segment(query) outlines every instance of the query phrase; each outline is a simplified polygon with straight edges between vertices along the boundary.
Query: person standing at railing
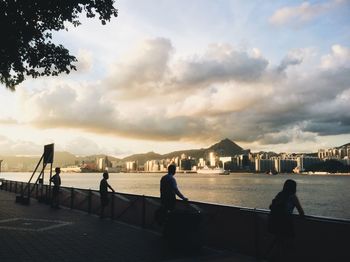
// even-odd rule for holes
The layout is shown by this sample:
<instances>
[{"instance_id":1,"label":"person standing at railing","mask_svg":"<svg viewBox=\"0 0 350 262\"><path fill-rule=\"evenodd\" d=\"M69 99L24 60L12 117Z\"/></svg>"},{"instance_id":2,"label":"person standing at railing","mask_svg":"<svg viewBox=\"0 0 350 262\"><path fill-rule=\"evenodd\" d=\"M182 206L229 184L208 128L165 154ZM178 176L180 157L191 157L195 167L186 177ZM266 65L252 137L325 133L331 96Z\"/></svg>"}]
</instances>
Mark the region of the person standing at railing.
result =
<instances>
[{"instance_id":1,"label":"person standing at railing","mask_svg":"<svg viewBox=\"0 0 350 262\"><path fill-rule=\"evenodd\" d=\"M59 196L61 183L60 172L61 172L60 167L56 167L55 170L55 174L50 180L53 184L52 198L51 207L54 208L59 209Z\"/></svg>"},{"instance_id":2,"label":"person standing at railing","mask_svg":"<svg viewBox=\"0 0 350 262\"><path fill-rule=\"evenodd\" d=\"M107 205L108 207L109 201L108 192L108 188L110 188L114 194L115 190L108 184L107 180L109 179L109 175L107 171L106 170L103 174L103 178L100 182L100 190L101 208L100 217L103 218L104 218L104 210Z\"/></svg>"},{"instance_id":3,"label":"person standing at railing","mask_svg":"<svg viewBox=\"0 0 350 262\"><path fill-rule=\"evenodd\" d=\"M292 215L295 207L297 209L300 216L304 218L304 211L296 194L296 189L297 185L295 181L291 179L289 179L284 182L283 190L277 194L275 198L272 200L272 204L270 206L270 213L268 223L268 228L269 232L273 234L275 238L269 253L271 253L271 261L287 261L292 260L293 240L295 236L293 221L293 217Z\"/></svg>"},{"instance_id":4,"label":"person standing at railing","mask_svg":"<svg viewBox=\"0 0 350 262\"><path fill-rule=\"evenodd\" d=\"M187 198L182 194L178 188L176 180L174 177L176 173L176 166L174 165L169 165L168 168L168 173L164 176L161 179L160 184L161 204L163 208L167 211L172 211L175 209L176 201L176 195L185 201L188 201L188 198Z\"/></svg>"}]
</instances>

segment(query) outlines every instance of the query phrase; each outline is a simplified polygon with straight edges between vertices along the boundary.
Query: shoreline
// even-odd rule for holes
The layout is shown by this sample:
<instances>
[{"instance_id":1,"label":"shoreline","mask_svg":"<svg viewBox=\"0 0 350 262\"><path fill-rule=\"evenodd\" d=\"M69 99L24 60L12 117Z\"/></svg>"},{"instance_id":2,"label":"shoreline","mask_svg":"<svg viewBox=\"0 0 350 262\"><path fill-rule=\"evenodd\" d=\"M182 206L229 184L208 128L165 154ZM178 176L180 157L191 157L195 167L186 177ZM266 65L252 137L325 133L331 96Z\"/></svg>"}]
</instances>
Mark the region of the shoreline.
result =
<instances>
[{"instance_id":1,"label":"shoreline","mask_svg":"<svg viewBox=\"0 0 350 262\"><path fill-rule=\"evenodd\" d=\"M279 173L272 175L274 174L267 174L263 172L252 172L254 171L249 172L247 171L239 172L234 171L227 174L208 174L206 175L219 176L228 176L238 174L244 174L248 175L252 174L270 176L282 176L286 175L305 176L350 176L350 173L339 173L317 172L313 172L291 173ZM166 171L155 171L151 172L147 171L136 171L132 172L108 172L111 174L146 174L144 175L151 174L165 174L168 172ZM80 172L76 172L73 171L69 172L62 172L62 174L94 174L103 173L103 171ZM1 174L18 173L33 173L33 171L19 171L15 170L17 171L4 171L0 172L0 176L1 178ZM195 171L178 171L175 173L179 174L194 175L202 175L200 174L199 174Z\"/></svg>"}]
</instances>

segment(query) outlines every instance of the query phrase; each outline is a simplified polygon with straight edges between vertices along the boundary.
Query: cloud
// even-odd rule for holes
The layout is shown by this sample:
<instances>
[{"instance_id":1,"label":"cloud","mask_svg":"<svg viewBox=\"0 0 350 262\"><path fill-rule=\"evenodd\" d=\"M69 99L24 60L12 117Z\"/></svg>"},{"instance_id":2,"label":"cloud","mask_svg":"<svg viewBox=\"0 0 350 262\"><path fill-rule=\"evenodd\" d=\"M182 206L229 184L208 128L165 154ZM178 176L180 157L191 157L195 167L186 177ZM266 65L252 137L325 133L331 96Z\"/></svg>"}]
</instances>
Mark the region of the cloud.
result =
<instances>
[{"instance_id":1,"label":"cloud","mask_svg":"<svg viewBox=\"0 0 350 262\"><path fill-rule=\"evenodd\" d=\"M14 140L10 139L7 137L0 135L0 154L3 155L26 155L41 154L43 150L43 147L36 144L32 142L19 140Z\"/></svg>"},{"instance_id":2,"label":"cloud","mask_svg":"<svg viewBox=\"0 0 350 262\"><path fill-rule=\"evenodd\" d=\"M107 78L103 81L102 85L109 87L119 99L143 99L147 97L161 96L171 94L195 92L200 89L200 85L206 85L219 83L225 83L229 81L242 82L257 82L264 73L268 65L268 61L262 57L259 50L255 48L251 52L235 50L231 45L225 44L211 44L204 53L182 58L176 58L174 55L175 52L170 40L162 38L147 39L123 58L124 63L117 62L111 66L111 70Z\"/></svg>"},{"instance_id":3,"label":"cloud","mask_svg":"<svg viewBox=\"0 0 350 262\"><path fill-rule=\"evenodd\" d=\"M303 24L321 15L334 9L339 7L347 1L332 0L334 1L330 1L322 3L315 3L313 4L308 2L304 2L298 6L293 6L283 7L275 11L275 12L269 19L269 23L276 25L284 25L293 23L293 25L298 24Z\"/></svg>"},{"instance_id":4,"label":"cloud","mask_svg":"<svg viewBox=\"0 0 350 262\"><path fill-rule=\"evenodd\" d=\"M8 118L4 118L0 119L0 125L13 125L18 124L18 121L16 119L9 117Z\"/></svg>"},{"instance_id":5,"label":"cloud","mask_svg":"<svg viewBox=\"0 0 350 262\"><path fill-rule=\"evenodd\" d=\"M268 66L268 61L261 56L259 56L256 49L253 50L252 55L245 51L240 51L234 50L230 45L214 44L208 48L206 53L199 57L192 58L194 59L181 61L177 64L175 69L176 73L175 72L176 81L180 84L193 85L213 83L232 81L247 82L258 81Z\"/></svg>"},{"instance_id":6,"label":"cloud","mask_svg":"<svg viewBox=\"0 0 350 262\"><path fill-rule=\"evenodd\" d=\"M277 71L280 72L284 72L289 66L298 65L302 63L302 57L300 57L293 55L288 55L282 60L280 64L277 68Z\"/></svg>"},{"instance_id":7,"label":"cloud","mask_svg":"<svg viewBox=\"0 0 350 262\"><path fill-rule=\"evenodd\" d=\"M102 83L126 98L149 94L153 89L163 85L166 80L168 70L168 65L173 49L170 40L163 38L156 38L150 39L144 41L122 58L124 62L118 62L112 65L109 75Z\"/></svg>"},{"instance_id":8,"label":"cloud","mask_svg":"<svg viewBox=\"0 0 350 262\"><path fill-rule=\"evenodd\" d=\"M84 49L80 49L78 52L77 58L78 62L76 64L78 74L79 73L85 73L91 71L91 70L93 66L93 62L92 53L89 51Z\"/></svg>"},{"instance_id":9,"label":"cloud","mask_svg":"<svg viewBox=\"0 0 350 262\"><path fill-rule=\"evenodd\" d=\"M114 148L108 148L100 145L94 141L85 137L77 137L69 141L64 145L59 148L59 150L62 150L67 151L76 155L82 156L87 155L99 154L118 155L129 153L129 152L118 150L120 149Z\"/></svg>"},{"instance_id":10,"label":"cloud","mask_svg":"<svg viewBox=\"0 0 350 262\"><path fill-rule=\"evenodd\" d=\"M122 60L116 61L110 72L104 79L83 83L71 81L56 81L31 91L18 90L21 95L22 113L21 122L41 128L67 128L84 130L93 133L120 137L158 141L198 140L211 142L226 137L245 142L257 141L261 144L281 144L293 141L312 141L317 135L348 134L350 130L349 111L350 83L349 48L337 45L333 46L330 54L318 58L319 67L314 67L306 73L300 64L311 54L309 49L290 50L278 65L273 65L257 50L247 51L237 50L227 44L211 45L204 53L178 58L170 40L162 38L148 39L135 49ZM87 143L89 148L97 147L94 143ZM287 69L293 65L293 70Z\"/></svg>"},{"instance_id":11,"label":"cloud","mask_svg":"<svg viewBox=\"0 0 350 262\"><path fill-rule=\"evenodd\" d=\"M301 130L300 127L295 126L294 128L286 129L282 130L278 132L263 134L257 140L257 142L263 145L280 144L285 144L293 142L296 143L311 142L309 141L315 142L316 140L316 134L311 132L305 132L305 130Z\"/></svg>"},{"instance_id":12,"label":"cloud","mask_svg":"<svg viewBox=\"0 0 350 262\"><path fill-rule=\"evenodd\" d=\"M322 57L321 63L321 67L325 69L330 69L342 67L345 68L350 68L350 49L346 47L337 44L332 46L332 50L331 54L328 54Z\"/></svg>"}]
</instances>

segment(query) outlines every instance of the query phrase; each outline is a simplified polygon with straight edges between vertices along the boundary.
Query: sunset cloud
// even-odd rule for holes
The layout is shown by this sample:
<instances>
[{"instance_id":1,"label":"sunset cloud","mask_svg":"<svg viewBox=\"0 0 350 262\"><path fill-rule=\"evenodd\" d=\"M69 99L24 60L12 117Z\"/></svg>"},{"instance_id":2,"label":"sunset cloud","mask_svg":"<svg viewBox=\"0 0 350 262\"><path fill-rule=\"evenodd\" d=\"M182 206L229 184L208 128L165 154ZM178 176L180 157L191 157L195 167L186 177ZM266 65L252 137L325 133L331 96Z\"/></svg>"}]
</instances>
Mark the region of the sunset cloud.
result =
<instances>
[{"instance_id":1,"label":"sunset cloud","mask_svg":"<svg viewBox=\"0 0 350 262\"><path fill-rule=\"evenodd\" d=\"M160 4L152 1L119 0L118 5L121 14L103 27L92 19L83 18L81 27L70 27L68 31L54 32L53 41L64 45L77 59L77 71L55 77L28 79L12 93L4 88L0 89L0 134L4 145L11 153L21 152L12 145L27 145L35 151L35 145L42 145L48 142L55 142L57 149L82 154L109 152L122 155L127 151L133 152L160 151L164 153L185 148L205 147L226 137L251 149L316 150L318 146L347 143L350 138L350 72L349 19L350 1L329 0L298 2L288 0L280 1L210 1L164 1Z\"/></svg>"},{"instance_id":2,"label":"sunset cloud","mask_svg":"<svg viewBox=\"0 0 350 262\"><path fill-rule=\"evenodd\" d=\"M37 89L23 95L24 122L43 128L63 128L78 129L97 134L147 140L207 140L214 141L223 137L229 137L235 140L249 142L258 141L263 144L272 144L315 139L315 135L344 134L350 132L350 116L348 112L350 81L350 68L345 66L328 71L326 66L305 76L301 69L299 75L294 73L293 77L289 77L286 67L299 65L303 60L302 52L289 52L276 67L268 67L269 61L261 55L257 58L250 56L248 52L236 51L230 46L213 45L202 55L197 55L196 61L183 59L179 62L174 56L175 52L170 40L158 38L144 42L138 52L133 52L133 58L124 67L100 81L84 84L62 82L48 88ZM333 46L330 54L319 58L323 63L347 65L347 47ZM283 77L271 78L276 72L283 73ZM179 73L179 63L184 70Z\"/></svg>"},{"instance_id":3,"label":"sunset cloud","mask_svg":"<svg viewBox=\"0 0 350 262\"><path fill-rule=\"evenodd\" d=\"M331 0L323 3L315 3L313 4L309 2L304 2L297 6L291 6L283 7L275 11L273 15L269 19L269 23L276 25L283 25L292 23L294 24L302 24L307 22L322 14L332 10L333 9L341 6L347 2L343 0Z\"/></svg>"}]
</instances>

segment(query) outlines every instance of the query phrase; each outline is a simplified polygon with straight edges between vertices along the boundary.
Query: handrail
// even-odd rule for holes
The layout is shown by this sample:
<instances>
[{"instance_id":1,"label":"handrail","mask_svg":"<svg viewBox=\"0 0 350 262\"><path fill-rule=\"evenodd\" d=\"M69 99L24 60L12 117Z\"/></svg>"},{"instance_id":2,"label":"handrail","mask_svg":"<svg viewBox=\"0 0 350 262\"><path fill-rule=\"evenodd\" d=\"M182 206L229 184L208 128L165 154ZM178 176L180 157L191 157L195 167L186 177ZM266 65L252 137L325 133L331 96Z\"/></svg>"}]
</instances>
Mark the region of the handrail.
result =
<instances>
[{"instance_id":1,"label":"handrail","mask_svg":"<svg viewBox=\"0 0 350 262\"><path fill-rule=\"evenodd\" d=\"M214 248L233 249L249 255L254 255L258 258L266 258L266 252L268 245L273 239L267 228L267 217L270 210L233 206L219 205L194 201L185 202L179 201L178 209L194 208L198 207L203 215L201 230L203 230L203 244ZM334 253L339 258L347 257L341 261L350 261L347 244L347 240L350 233L350 220L307 215L301 220L298 215L293 215L296 226L298 240L296 242L298 252L296 261L334 261ZM160 232L162 228L155 223L154 215L160 203L159 197L123 193L117 193L109 192L112 198L107 209L107 217L138 226ZM81 189L76 189L72 187L62 187L61 194L61 200L65 201L62 205L95 214L102 210L98 198L99 194L97 190ZM13 192L19 192L15 182L13 189L10 185L16 181L4 180L1 189ZM48 188L49 185L44 184L42 188Z\"/></svg>"},{"instance_id":2,"label":"handrail","mask_svg":"<svg viewBox=\"0 0 350 262\"><path fill-rule=\"evenodd\" d=\"M308 215L304 215L302 218L300 215L296 214L292 214L292 216L310 220L320 221L324 221L333 222L350 224L350 219L337 218L322 216ZM269 210L265 209L246 208L241 208L240 210L248 212L258 213L263 214L269 214L270 212Z\"/></svg>"},{"instance_id":3,"label":"handrail","mask_svg":"<svg viewBox=\"0 0 350 262\"><path fill-rule=\"evenodd\" d=\"M227 205L209 202L193 201L187 201L193 205L201 204L221 207L232 208L248 212L256 212L262 214L268 214L269 210L265 209L248 207L237 206L231 205ZM323 216L309 215L305 215L304 218L310 220L324 221L331 222L342 223L346 223L346 224L350 223L350 219L330 217ZM129 195L134 197L139 198L145 197L149 202L150 199L159 200L159 197L144 195L126 193L118 192L110 192L108 193L114 195L115 197L127 202L132 201L127 198L123 195ZM80 193L87 196L88 192L83 192L90 190L88 189L78 188L68 187L63 186L61 189L70 191L73 188L75 193L76 192ZM12 180L2 179L3 182L7 181L8 182L21 182ZM99 190L89 189L93 192L95 192L98 194ZM294 213L293 216L300 217ZM25 183L27 182L22 182Z\"/></svg>"}]
</instances>

